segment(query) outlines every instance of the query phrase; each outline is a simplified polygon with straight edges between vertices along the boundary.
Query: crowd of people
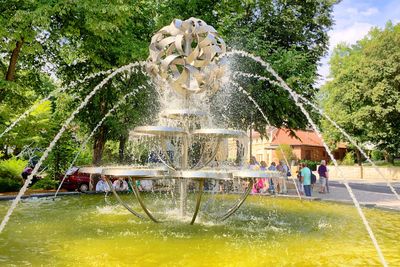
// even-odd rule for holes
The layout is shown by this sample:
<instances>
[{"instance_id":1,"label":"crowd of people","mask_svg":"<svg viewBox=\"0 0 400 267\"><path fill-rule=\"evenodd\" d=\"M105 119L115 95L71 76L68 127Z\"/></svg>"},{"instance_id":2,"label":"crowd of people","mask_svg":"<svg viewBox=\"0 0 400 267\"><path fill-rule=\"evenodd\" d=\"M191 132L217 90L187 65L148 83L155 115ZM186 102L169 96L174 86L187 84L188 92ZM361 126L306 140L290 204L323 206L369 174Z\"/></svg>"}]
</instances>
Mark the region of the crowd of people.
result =
<instances>
[{"instance_id":1,"label":"crowd of people","mask_svg":"<svg viewBox=\"0 0 400 267\"><path fill-rule=\"evenodd\" d=\"M280 194L287 194L287 181L291 174L290 168L283 159L279 161L278 165L273 161L268 168L264 160L258 163L255 157L251 157L248 168L251 170L259 170L278 171L281 173L280 177L268 178L257 178L252 189L253 194L261 193ZM295 182L300 194L310 197L313 191L317 186L317 177L307 165L307 163L300 163ZM317 170L319 177L319 185L318 192L322 194L329 193L328 173L328 169L326 165L326 161L322 160Z\"/></svg>"},{"instance_id":2,"label":"crowd of people","mask_svg":"<svg viewBox=\"0 0 400 267\"><path fill-rule=\"evenodd\" d=\"M132 186L122 177L120 177L112 182L111 186L113 187L111 188L109 183L108 183L103 175L102 175L97 183L95 188L96 192L110 192L112 188L113 189L118 192L129 192L133 191ZM151 180L136 180L136 185L139 191L148 191L152 190L153 185Z\"/></svg>"},{"instance_id":3,"label":"crowd of people","mask_svg":"<svg viewBox=\"0 0 400 267\"><path fill-rule=\"evenodd\" d=\"M262 193L279 194L288 194L287 186L288 178L291 177L291 169L284 160L279 160L277 165L274 160L268 167L265 161L258 162L254 156L251 156L248 167L246 167L250 170L271 171L280 172L279 177L261 178L256 178L252 186L251 191L254 194ZM300 194L310 197L316 188L316 177L306 163L300 163L297 173L297 177L293 179ZM133 192L132 184L127 182L122 176L113 181L108 181L104 175L100 175L98 179L93 179L96 181L95 190L97 192L109 192L113 190L120 192ZM326 165L326 161L322 160L317 170L319 177L319 185L318 192L321 194L329 193L328 173L328 169ZM153 190L153 181L149 180L136 180L136 186L139 191L149 191ZM205 190L219 187L219 191L222 192L229 191L233 186L224 182L220 182L215 185L209 185L205 184ZM32 168L28 167L23 171L22 176L25 180L32 173ZM242 184L237 185L240 189L240 185L244 189L248 188L249 184L249 180L243 180Z\"/></svg>"},{"instance_id":4,"label":"crowd of people","mask_svg":"<svg viewBox=\"0 0 400 267\"><path fill-rule=\"evenodd\" d=\"M287 164L285 164L284 160L279 161L277 166L275 162L271 162L271 164L268 168L265 161L258 162L254 156L250 158L249 170L254 170L274 171L278 171L281 173L280 177L266 178L258 178L255 182L252 189L252 193L267 193L267 192L271 193L286 194L287 192L287 187L286 182L290 173L289 168Z\"/></svg>"}]
</instances>

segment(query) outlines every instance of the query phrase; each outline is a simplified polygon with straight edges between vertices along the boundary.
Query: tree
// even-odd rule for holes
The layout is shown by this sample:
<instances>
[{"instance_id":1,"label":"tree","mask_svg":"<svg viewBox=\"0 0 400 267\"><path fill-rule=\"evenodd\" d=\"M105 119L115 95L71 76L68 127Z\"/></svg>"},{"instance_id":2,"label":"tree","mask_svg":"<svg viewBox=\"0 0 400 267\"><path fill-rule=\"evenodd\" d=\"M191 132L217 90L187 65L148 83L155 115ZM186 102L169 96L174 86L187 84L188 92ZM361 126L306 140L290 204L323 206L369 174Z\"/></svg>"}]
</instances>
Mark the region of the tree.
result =
<instances>
[{"instance_id":1,"label":"tree","mask_svg":"<svg viewBox=\"0 0 400 267\"><path fill-rule=\"evenodd\" d=\"M13 86L24 85L19 87L20 92L28 93L25 83L19 83L20 75L25 71L36 80L38 76L49 76L49 71L64 85L99 71L115 68L134 61L145 60L148 55L148 45L152 34L175 18L186 19L193 16L204 20L215 27L230 45L240 47L274 63L273 66L284 79L296 90L312 98L314 91L312 84L316 76L316 63L326 50L327 42L327 31L332 24L331 13L334 1L328 0L301 1L271 0L252 1L180 0L155 1L139 0L106 1L100 0L62 1L18 1L12 0L2 5L0 33L2 45L5 49L0 52L4 77L8 76L9 68L13 69L14 77ZM117 114L118 120L110 118L100 127L94 138L93 148L94 152L93 162L99 164L106 140L119 140L122 161L128 130L148 116L147 108L152 108L151 94L144 93L132 98ZM294 106L287 93L267 82L246 81L246 88L266 112L273 125L278 126L284 125L294 128L304 128L307 124L305 119ZM89 104L78 116L80 129L84 129L90 132L116 102L133 88L123 85L122 75L118 75L92 98ZM247 112L242 112L237 116L230 117L236 119L236 124L244 127L254 121L257 129L264 128L265 120L258 114L251 115ZM68 93L84 97L105 76L85 82L81 87L70 88ZM270 75L258 65L250 61L243 60L237 69L244 69L263 75ZM35 94L30 94L29 103L48 92L51 87L42 82L32 87ZM67 108L60 108L66 114L75 108L80 101L75 101ZM144 77L136 76L132 86L143 83ZM2 87L12 96L12 90ZM56 111L60 103L53 102ZM137 105L134 111L131 107L133 102ZM2 84L10 85L9 81Z\"/></svg>"},{"instance_id":2,"label":"tree","mask_svg":"<svg viewBox=\"0 0 400 267\"><path fill-rule=\"evenodd\" d=\"M360 144L370 142L376 145L380 149L386 152L388 161L393 161L393 157L399 154L400 144L400 125L397 121L400 121L400 46L400 24L394 25L389 21L384 29L372 28L367 36L352 46L342 44L336 47L330 60L332 80L326 83L321 90L322 105L326 112L348 133ZM325 135L333 141L344 139L337 130L324 121L323 123Z\"/></svg>"},{"instance_id":3,"label":"tree","mask_svg":"<svg viewBox=\"0 0 400 267\"><path fill-rule=\"evenodd\" d=\"M293 148L290 145L286 144L280 144L276 150L276 155L279 160L279 161L282 160L286 161L290 164L292 160L296 160L296 156L293 152Z\"/></svg>"},{"instance_id":4,"label":"tree","mask_svg":"<svg viewBox=\"0 0 400 267\"><path fill-rule=\"evenodd\" d=\"M317 63L327 50L328 37L327 32L332 24L332 9L336 1L264 1L223 1L218 5L217 14L218 28L228 44L255 54L271 64L272 66L294 91L304 96L312 101L317 90L313 86L317 77ZM257 81L253 79L241 77L238 81L251 96L255 99L270 121L271 125L278 127L285 127L293 129L306 129L309 122L294 104L288 93L278 86L265 81ZM235 104L231 105L232 111L230 121L237 125L242 124L242 128L246 128L254 122L257 130L265 134L265 120L250 101L245 101L239 109ZM241 58L237 60L233 60L230 66L233 71L243 71L269 77L273 79L270 73L253 61ZM318 117L311 112L316 119Z\"/></svg>"}]
</instances>

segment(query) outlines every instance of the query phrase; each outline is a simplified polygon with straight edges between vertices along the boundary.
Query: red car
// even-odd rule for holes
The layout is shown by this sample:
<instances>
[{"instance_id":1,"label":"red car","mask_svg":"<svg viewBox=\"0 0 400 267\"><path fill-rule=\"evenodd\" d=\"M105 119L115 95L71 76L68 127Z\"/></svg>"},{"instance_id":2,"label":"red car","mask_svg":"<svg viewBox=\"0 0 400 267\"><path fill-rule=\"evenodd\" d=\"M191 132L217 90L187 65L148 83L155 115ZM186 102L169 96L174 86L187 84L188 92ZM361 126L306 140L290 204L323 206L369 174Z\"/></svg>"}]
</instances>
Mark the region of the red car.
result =
<instances>
[{"instance_id":1,"label":"red car","mask_svg":"<svg viewBox=\"0 0 400 267\"><path fill-rule=\"evenodd\" d=\"M82 192L89 191L90 174L84 173L80 173L78 167L74 167L72 168L66 172L66 177L63 183L61 188L63 188L69 191L72 191L77 190ZM64 177L64 175L63 174L61 177L60 175L60 180L61 182Z\"/></svg>"}]
</instances>

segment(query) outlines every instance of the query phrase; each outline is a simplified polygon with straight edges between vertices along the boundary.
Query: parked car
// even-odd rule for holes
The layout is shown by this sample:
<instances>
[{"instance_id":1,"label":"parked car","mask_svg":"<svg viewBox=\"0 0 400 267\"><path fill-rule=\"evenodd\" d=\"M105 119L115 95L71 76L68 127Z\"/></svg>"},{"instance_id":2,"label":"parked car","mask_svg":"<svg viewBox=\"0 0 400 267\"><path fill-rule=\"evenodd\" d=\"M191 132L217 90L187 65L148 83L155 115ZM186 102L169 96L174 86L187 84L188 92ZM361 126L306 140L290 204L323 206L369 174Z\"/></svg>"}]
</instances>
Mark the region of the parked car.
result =
<instances>
[{"instance_id":1,"label":"parked car","mask_svg":"<svg viewBox=\"0 0 400 267\"><path fill-rule=\"evenodd\" d=\"M89 190L90 178L90 173L92 173L93 187L93 191L96 186L98 179L94 179L95 175L99 175L101 172L101 167L72 167L71 169L67 170L65 179L63 183L61 188L63 188L69 191L73 191L77 190L81 192L85 192ZM111 182L114 182L119 177L110 177ZM64 177L64 175L59 176L61 182Z\"/></svg>"},{"instance_id":2,"label":"parked car","mask_svg":"<svg viewBox=\"0 0 400 267\"><path fill-rule=\"evenodd\" d=\"M77 167L73 167L66 172L66 177L63 183L61 188L63 188L69 191L72 191L77 190L82 192L89 191L90 174L84 173L79 172L79 168ZM64 178L64 174L60 176L60 181Z\"/></svg>"}]
</instances>

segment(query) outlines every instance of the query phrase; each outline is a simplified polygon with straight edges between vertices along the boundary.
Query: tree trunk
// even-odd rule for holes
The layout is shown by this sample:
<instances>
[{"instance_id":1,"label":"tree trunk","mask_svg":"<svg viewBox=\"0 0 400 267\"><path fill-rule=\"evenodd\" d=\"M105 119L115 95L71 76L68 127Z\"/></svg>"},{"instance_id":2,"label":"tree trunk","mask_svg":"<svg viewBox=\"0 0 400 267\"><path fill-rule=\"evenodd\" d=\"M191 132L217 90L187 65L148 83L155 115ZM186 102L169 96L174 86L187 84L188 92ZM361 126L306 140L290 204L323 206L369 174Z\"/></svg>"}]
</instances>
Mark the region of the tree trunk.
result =
<instances>
[{"instance_id":1,"label":"tree trunk","mask_svg":"<svg viewBox=\"0 0 400 267\"><path fill-rule=\"evenodd\" d=\"M24 38L20 38L22 39L19 41L17 41L16 46L13 51L11 56L9 65L6 76L6 80L9 81L14 81L15 77L16 68L17 62L21 48L24 42Z\"/></svg>"},{"instance_id":2,"label":"tree trunk","mask_svg":"<svg viewBox=\"0 0 400 267\"><path fill-rule=\"evenodd\" d=\"M389 163L394 164L394 158L393 154L390 154L392 153L386 151L385 154L385 161L387 161Z\"/></svg>"},{"instance_id":3,"label":"tree trunk","mask_svg":"<svg viewBox=\"0 0 400 267\"><path fill-rule=\"evenodd\" d=\"M362 164L362 157L361 153L358 149L356 150L355 150L357 162L357 163L360 167Z\"/></svg>"},{"instance_id":4,"label":"tree trunk","mask_svg":"<svg viewBox=\"0 0 400 267\"><path fill-rule=\"evenodd\" d=\"M98 166L100 165L102 160L102 156L104 149L106 141L106 129L104 126L100 126L102 127L99 127L99 135L98 133L95 137L93 149L93 157L92 164L96 166Z\"/></svg>"},{"instance_id":5,"label":"tree trunk","mask_svg":"<svg viewBox=\"0 0 400 267\"><path fill-rule=\"evenodd\" d=\"M121 135L119 139L119 161L120 163L124 163L125 159L125 148L127 140L127 136L123 135Z\"/></svg>"},{"instance_id":6,"label":"tree trunk","mask_svg":"<svg viewBox=\"0 0 400 267\"><path fill-rule=\"evenodd\" d=\"M106 140L107 127L103 125L101 125L98 129L98 133L95 137L93 151L93 157L92 164L96 166L100 165L102 161L102 156L107 138ZM104 98L104 95L100 95L101 102L100 103L100 111L103 116L105 116L106 112L106 102Z\"/></svg>"}]
</instances>

